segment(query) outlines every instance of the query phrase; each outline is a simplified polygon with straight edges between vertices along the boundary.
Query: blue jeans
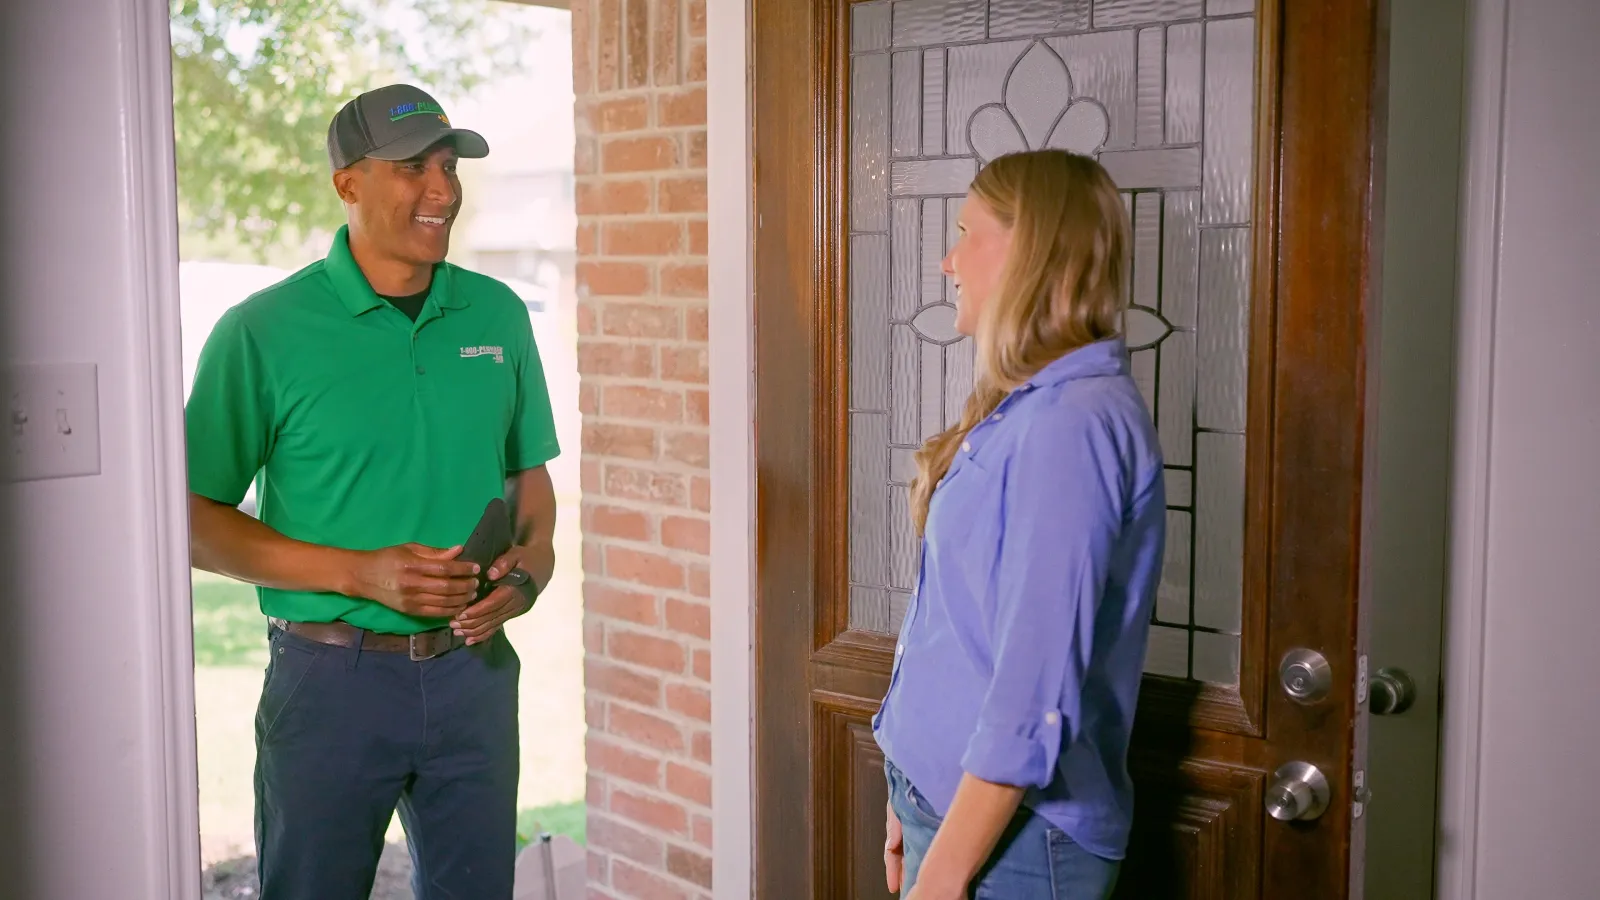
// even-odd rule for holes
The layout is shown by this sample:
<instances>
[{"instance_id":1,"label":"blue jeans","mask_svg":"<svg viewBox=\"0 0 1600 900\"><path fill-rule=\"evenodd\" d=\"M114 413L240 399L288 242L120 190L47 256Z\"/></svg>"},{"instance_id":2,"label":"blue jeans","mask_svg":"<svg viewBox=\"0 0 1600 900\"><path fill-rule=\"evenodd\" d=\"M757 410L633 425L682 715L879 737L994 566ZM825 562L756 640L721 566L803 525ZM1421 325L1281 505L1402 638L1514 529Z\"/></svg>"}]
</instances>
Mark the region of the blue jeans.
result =
<instances>
[{"instance_id":1,"label":"blue jeans","mask_svg":"<svg viewBox=\"0 0 1600 900\"><path fill-rule=\"evenodd\" d=\"M512 897L519 762L517 684L521 664L503 632L490 641L415 663L404 653L362 651L320 644L273 628L269 635L270 657L256 718L256 839L262 900L366 900L371 891L388 826L398 805L414 864L413 887L416 900L508 900Z\"/></svg>"},{"instance_id":2,"label":"blue jeans","mask_svg":"<svg viewBox=\"0 0 1600 900\"><path fill-rule=\"evenodd\" d=\"M1021 808L1006 828L996 848L968 889L973 900L1103 900L1110 897L1120 869L1120 862L1101 858L1076 845L1066 834L1026 808ZM885 761L891 806L902 827L904 864L902 896L909 893L916 880L922 862L942 821L929 803L891 762Z\"/></svg>"}]
</instances>

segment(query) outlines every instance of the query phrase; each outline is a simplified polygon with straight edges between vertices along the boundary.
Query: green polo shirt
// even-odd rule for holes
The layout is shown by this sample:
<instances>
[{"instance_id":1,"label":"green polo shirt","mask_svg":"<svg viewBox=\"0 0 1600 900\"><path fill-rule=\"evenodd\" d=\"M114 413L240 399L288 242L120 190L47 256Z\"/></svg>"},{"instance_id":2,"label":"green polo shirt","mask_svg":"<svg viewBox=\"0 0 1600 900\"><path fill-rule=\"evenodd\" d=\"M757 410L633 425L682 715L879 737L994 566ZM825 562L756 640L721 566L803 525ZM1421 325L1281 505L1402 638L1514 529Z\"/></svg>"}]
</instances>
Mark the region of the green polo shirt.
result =
<instances>
[{"instance_id":1,"label":"green polo shirt","mask_svg":"<svg viewBox=\"0 0 1600 900\"><path fill-rule=\"evenodd\" d=\"M503 496L507 475L544 464L559 453L550 402L526 307L509 286L447 263L436 266L429 297L415 323L375 294L350 254L346 229L341 228L327 257L230 309L219 321L201 351L186 413L189 490L214 501L237 506L254 479L261 521L291 539L363 551L411 542L446 548L465 541L491 498ZM259 588L262 613L294 621L342 621L374 631L407 634L440 626L443 622L406 616L373 601L336 595Z\"/></svg>"}]
</instances>

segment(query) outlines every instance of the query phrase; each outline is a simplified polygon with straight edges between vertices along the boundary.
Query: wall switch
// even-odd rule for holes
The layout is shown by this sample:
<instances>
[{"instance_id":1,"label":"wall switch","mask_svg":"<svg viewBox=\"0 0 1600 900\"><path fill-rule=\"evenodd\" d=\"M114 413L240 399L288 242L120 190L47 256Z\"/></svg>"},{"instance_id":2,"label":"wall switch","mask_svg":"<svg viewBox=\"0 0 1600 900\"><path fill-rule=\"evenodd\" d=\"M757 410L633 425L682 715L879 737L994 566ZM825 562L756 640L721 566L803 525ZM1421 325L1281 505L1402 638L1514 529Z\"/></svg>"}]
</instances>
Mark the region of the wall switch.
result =
<instances>
[{"instance_id":1,"label":"wall switch","mask_svg":"<svg viewBox=\"0 0 1600 900\"><path fill-rule=\"evenodd\" d=\"M1 469L7 482L99 475L100 469L97 368L94 364L60 363L12 365L0 372L0 415L4 415Z\"/></svg>"}]
</instances>

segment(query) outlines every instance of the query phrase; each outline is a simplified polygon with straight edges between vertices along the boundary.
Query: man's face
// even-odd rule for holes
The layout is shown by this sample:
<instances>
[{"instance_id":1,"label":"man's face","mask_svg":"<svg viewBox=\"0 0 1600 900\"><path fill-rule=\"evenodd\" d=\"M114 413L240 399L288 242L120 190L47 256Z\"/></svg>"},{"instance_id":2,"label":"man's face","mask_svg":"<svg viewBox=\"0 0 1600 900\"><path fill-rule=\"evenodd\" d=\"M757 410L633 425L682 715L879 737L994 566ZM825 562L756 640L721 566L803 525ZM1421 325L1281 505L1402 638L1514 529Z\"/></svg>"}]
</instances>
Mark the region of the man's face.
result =
<instances>
[{"instance_id":1,"label":"man's face","mask_svg":"<svg viewBox=\"0 0 1600 900\"><path fill-rule=\"evenodd\" d=\"M351 229L373 251L384 257L414 265L432 265L444 260L448 252L450 231L462 201L461 185L456 172L458 156L453 148L442 145L417 158L397 162L367 159L336 174L335 184L348 207Z\"/></svg>"}]
</instances>

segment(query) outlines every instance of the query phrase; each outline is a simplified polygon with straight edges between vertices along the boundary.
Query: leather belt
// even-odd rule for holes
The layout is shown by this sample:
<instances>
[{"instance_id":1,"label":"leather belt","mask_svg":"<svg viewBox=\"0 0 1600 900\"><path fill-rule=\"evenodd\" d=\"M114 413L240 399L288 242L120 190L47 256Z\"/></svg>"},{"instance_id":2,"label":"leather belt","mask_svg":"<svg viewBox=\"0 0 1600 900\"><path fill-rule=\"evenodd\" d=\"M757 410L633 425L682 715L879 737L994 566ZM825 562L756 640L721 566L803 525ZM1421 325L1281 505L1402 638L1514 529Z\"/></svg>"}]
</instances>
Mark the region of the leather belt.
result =
<instances>
[{"instance_id":1,"label":"leather belt","mask_svg":"<svg viewBox=\"0 0 1600 900\"><path fill-rule=\"evenodd\" d=\"M407 635L371 632L342 622L320 623L292 622L277 618L268 618L271 624L283 631L321 644L381 652L405 652L415 662L437 657L466 645L466 638L457 635L448 627Z\"/></svg>"}]
</instances>

